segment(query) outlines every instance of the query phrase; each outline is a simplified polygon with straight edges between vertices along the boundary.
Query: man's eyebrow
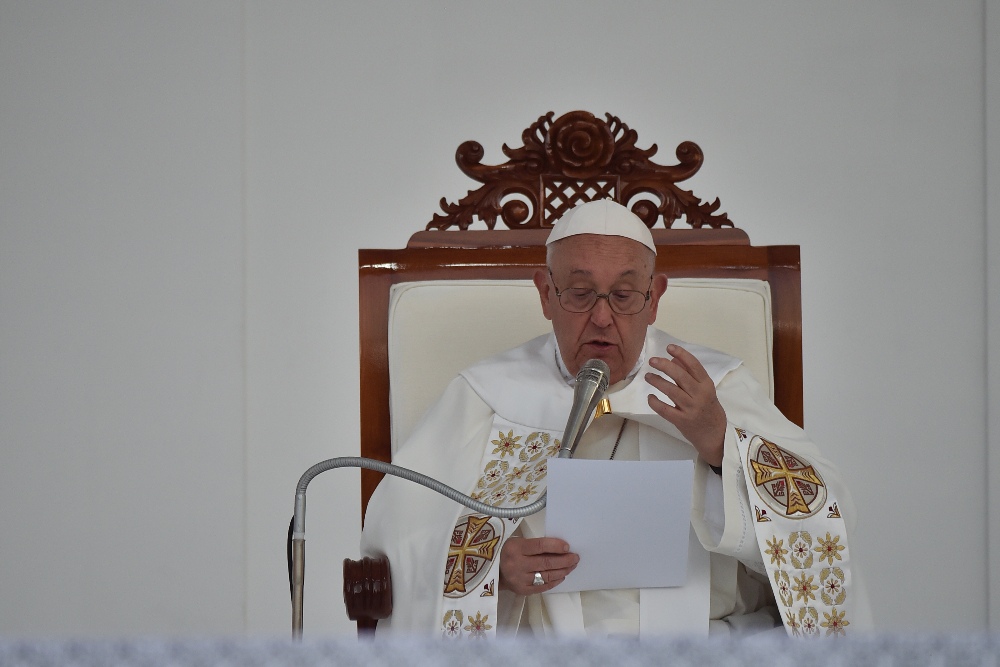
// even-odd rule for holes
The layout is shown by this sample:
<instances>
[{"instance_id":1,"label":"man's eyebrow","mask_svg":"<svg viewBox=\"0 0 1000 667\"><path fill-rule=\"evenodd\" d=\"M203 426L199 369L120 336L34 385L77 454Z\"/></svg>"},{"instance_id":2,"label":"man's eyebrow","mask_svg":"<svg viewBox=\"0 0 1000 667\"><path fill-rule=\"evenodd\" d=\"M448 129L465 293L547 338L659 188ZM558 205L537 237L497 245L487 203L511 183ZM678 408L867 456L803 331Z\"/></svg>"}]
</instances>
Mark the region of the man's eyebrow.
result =
<instances>
[{"instance_id":1,"label":"man's eyebrow","mask_svg":"<svg viewBox=\"0 0 1000 667\"><path fill-rule=\"evenodd\" d=\"M569 272L571 276L580 275L588 277L593 275L592 271L580 268L578 269L573 269ZM640 275L640 271L636 269L629 269L624 271L617 276L618 279Z\"/></svg>"}]
</instances>

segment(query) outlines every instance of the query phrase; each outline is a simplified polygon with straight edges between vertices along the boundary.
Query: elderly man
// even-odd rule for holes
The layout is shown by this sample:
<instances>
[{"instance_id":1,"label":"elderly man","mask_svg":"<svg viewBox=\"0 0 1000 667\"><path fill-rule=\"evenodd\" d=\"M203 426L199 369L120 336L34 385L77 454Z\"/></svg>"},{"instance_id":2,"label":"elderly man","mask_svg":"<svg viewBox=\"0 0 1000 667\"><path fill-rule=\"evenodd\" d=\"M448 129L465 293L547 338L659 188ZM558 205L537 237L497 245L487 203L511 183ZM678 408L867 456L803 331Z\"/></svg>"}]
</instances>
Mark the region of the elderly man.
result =
<instances>
[{"instance_id":1,"label":"elderly man","mask_svg":"<svg viewBox=\"0 0 1000 667\"><path fill-rule=\"evenodd\" d=\"M675 339L652 327L668 279L654 272L656 248L649 230L632 212L608 199L576 206L555 224L547 242L547 268L534 276L544 316L552 322L553 332L466 369L454 379L395 457L395 464L417 469L494 506L524 505L544 492L548 458L556 452L571 402L576 374L588 359L602 359L610 368L609 413L594 419L581 439L575 458L623 460L695 459L688 582L680 587L561 592L554 590L580 561L569 543L544 535L544 511L520 521L477 514L400 479L385 477L370 501L361 548L366 555L388 555L392 567L394 611L378 632L483 637L510 632L565 636L649 636L684 633L708 635L767 630L783 624L790 635L844 635L870 625L864 592L852 572L847 540L854 507L836 472L798 428L783 418L738 359Z\"/></svg>"}]
</instances>

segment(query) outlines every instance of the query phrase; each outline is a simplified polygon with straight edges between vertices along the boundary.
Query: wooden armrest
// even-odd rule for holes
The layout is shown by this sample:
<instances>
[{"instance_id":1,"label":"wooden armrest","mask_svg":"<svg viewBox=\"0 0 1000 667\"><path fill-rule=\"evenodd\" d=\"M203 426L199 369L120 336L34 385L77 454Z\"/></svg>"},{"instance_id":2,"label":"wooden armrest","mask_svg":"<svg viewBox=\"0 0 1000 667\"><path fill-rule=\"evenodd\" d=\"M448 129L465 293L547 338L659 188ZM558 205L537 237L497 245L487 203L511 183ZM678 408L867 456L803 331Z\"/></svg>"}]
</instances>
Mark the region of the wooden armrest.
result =
<instances>
[{"instance_id":1,"label":"wooden armrest","mask_svg":"<svg viewBox=\"0 0 1000 667\"><path fill-rule=\"evenodd\" d=\"M387 558L375 559L367 557L360 560L343 559L344 584L343 591L345 605L350 619L359 623L359 630L365 628L374 630L377 620L389 617L392 611L392 589L389 563Z\"/></svg>"}]
</instances>

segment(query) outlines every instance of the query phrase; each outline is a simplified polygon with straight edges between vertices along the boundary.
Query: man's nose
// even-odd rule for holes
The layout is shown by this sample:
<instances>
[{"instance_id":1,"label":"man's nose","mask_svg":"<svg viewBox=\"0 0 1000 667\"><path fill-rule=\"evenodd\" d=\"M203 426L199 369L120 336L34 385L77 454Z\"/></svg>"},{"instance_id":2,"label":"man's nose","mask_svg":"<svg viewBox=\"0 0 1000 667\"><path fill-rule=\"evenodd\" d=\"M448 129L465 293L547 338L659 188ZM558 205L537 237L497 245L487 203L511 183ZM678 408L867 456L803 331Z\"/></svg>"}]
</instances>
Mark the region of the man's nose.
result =
<instances>
[{"instance_id":1,"label":"man's nose","mask_svg":"<svg viewBox=\"0 0 1000 667\"><path fill-rule=\"evenodd\" d=\"M600 295L590 312L590 319L595 325L604 328L610 326L613 321L613 314L607 295Z\"/></svg>"}]
</instances>

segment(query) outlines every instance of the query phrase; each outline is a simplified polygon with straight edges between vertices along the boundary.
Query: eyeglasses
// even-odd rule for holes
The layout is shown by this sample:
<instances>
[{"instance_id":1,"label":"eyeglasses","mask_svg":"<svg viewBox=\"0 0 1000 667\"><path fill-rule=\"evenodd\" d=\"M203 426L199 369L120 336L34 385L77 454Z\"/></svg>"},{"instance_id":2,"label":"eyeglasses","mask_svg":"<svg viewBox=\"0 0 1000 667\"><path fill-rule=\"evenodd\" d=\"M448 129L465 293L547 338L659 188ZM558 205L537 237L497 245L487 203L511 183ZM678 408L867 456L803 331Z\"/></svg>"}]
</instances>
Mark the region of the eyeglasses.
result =
<instances>
[{"instance_id":1,"label":"eyeglasses","mask_svg":"<svg viewBox=\"0 0 1000 667\"><path fill-rule=\"evenodd\" d=\"M556 285L550 269L548 272L560 304L566 311L576 313L585 313L593 309L599 299L604 298L615 313L623 315L631 315L641 312L650 298L649 288L644 292L633 290L613 290L608 293L598 293L595 289L581 288L571 288L561 291ZM650 286L652 281L651 275Z\"/></svg>"}]
</instances>

